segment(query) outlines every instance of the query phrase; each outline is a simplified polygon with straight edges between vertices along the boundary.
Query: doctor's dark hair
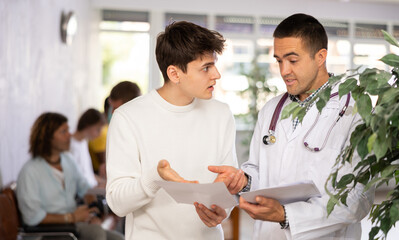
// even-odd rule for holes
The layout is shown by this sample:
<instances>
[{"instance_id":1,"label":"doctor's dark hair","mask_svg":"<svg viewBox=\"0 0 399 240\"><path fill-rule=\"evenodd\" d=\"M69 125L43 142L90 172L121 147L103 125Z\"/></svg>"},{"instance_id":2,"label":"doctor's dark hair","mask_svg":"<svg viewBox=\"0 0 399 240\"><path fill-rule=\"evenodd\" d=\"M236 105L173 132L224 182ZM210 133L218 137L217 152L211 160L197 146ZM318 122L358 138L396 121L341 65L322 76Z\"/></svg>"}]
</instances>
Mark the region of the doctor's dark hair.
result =
<instances>
[{"instance_id":1,"label":"doctor's dark hair","mask_svg":"<svg viewBox=\"0 0 399 240\"><path fill-rule=\"evenodd\" d=\"M40 115L34 123L31 129L30 139L29 144L30 142L29 154L30 152L33 158L40 156L43 157L47 157L51 155L51 142L53 138L55 131L63 124L67 122L67 118L64 116L58 113L47 112Z\"/></svg>"},{"instance_id":2,"label":"doctor's dark hair","mask_svg":"<svg viewBox=\"0 0 399 240\"><path fill-rule=\"evenodd\" d=\"M77 130L80 131L81 131L89 127L97 124L100 123L103 125L106 123L106 120L104 115L96 109L90 108L82 114L78 121Z\"/></svg>"},{"instance_id":3,"label":"doctor's dark hair","mask_svg":"<svg viewBox=\"0 0 399 240\"><path fill-rule=\"evenodd\" d=\"M326 32L324 28L319 21L312 16L301 13L299 13L290 16L282 21L277 27L274 32L273 37L276 38L285 38L290 37L301 38L305 47L310 51L312 59L318 51L322 49L327 49L328 42L328 38Z\"/></svg>"},{"instance_id":4,"label":"doctor's dark hair","mask_svg":"<svg viewBox=\"0 0 399 240\"><path fill-rule=\"evenodd\" d=\"M167 68L171 65L178 66L185 74L187 70L187 64L206 54L215 52L219 54L223 52L225 40L221 34L215 31L210 30L192 23L184 21L179 21L170 24L165 29L165 31L160 33L157 38L156 49L156 59L163 76L165 82L169 81L167 73Z\"/></svg>"}]
</instances>

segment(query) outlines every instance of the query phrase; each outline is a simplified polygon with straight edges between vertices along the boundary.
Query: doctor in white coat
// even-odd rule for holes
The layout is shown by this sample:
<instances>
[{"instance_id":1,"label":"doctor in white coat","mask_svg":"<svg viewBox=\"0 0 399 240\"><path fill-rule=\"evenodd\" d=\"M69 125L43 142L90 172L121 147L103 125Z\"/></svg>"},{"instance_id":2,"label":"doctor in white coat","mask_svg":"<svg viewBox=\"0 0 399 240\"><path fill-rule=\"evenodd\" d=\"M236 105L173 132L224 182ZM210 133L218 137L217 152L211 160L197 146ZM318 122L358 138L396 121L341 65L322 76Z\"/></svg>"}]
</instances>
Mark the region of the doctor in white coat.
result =
<instances>
[{"instance_id":1,"label":"doctor in white coat","mask_svg":"<svg viewBox=\"0 0 399 240\"><path fill-rule=\"evenodd\" d=\"M344 95L340 100L338 96L332 96L320 115L315 104L308 109L302 123L290 118L281 120L277 111L278 120L274 130L275 143L265 141L264 136L270 135L269 131L273 114L280 100L284 107L293 101L303 104L313 98L316 93L328 86L329 75L326 68L327 46L327 35L322 25L314 17L304 14L295 14L282 21L277 27L274 33L274 56L279 64L281 75L286 85L288 93L286 100L281 100L284 95L277 96L268 102L259 113L258 120L251 143L249 160L243 164L240 170L224 166L210 166L209 170L226 176L236 174L232 181L226 183L231 193L254 190L307 180L312 180L322 194L322 198L312 198L305 202L298 202L282 205L276 200L257 196L257 204L250 204L240 197L240 208L244 209L251 217L257 220L254 227L254 239L360 239L361 235L360 220L367 215L372 205L374 197L374 189L364 192L364 187L360 183L347 197L347 206L336 206L331 215L327 217L327 204L329 197L324 190L324 186L342 149L349 143L351 133L361 119L358 114L353 114L354 99ZM351 173L359 158L354 155L354 163L346 165L340 170L340 174ZM344 115L336 122L340 112L344 109L346 104L348 108ZM332 93L338 92L338 85L332 88Z\"/></svg>"}]
</instances>

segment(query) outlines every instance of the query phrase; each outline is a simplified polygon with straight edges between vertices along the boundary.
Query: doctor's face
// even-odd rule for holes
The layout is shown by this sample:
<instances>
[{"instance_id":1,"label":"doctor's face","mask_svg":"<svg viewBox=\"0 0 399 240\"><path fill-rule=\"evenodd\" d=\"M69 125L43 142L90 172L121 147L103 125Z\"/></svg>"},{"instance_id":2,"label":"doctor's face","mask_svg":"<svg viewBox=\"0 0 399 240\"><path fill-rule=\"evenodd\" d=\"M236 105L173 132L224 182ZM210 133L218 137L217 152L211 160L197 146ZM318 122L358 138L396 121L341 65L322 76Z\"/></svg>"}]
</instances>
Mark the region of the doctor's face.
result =
<instances>
[{"instance_id":1,"label":"doctor's face","mask_svg":"<svg viewBox=\"0 0 399 240\"><path fill-rule=\"evenodd\" d=\"M318 53L312 56L307 48L303 45L302 39L294 37L289 37L285 38L274 38L274 55L279 65L281 75L286 85L288 93L294 95L298 95L301 101L305 100L309 93L310 90L315 90L320 87L317 81L317 77L319 72L319 65L315 57Z\"/></svg>"}]
</instances>

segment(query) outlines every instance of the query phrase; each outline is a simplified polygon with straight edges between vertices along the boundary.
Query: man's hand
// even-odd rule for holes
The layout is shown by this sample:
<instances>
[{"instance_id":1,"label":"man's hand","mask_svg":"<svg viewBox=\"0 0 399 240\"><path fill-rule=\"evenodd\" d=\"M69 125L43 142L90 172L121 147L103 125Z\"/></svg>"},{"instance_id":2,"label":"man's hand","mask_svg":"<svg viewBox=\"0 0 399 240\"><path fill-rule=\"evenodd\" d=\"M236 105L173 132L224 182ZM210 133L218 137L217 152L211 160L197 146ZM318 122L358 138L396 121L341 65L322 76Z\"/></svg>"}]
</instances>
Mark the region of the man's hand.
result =
<instances>
[{"instance_id":1,"label":"man's hand","mask_svg":"<svg viewBox=\"0 0 399 240\"><path fill-rule=\"evenodd\" d=\"M241 198L240 196L239 207L247 212L253 219L265 221L278 222L283 222L285 219L284 209L282 205L276 200L270 198L266 198L261 196L257 196L256 198L257 206L256 204L252 204L248 202L242 197Z\"/></svg>"},{"instance_id":2,"label":"man's hand","mask_svg":"<svg viewBox=\"0 0 399 240\"><path fill-rule=\"evenodd\" d=\"M211 205L212 210L209 209L202 204L200 204L197 202L195 202L194 205L198 214L200 218L206 226L210 227L214 227L220 224L227 216L227 215L226 211L222 208L216 205Z\"/></svg>"},{"instance_id":3,"label":"man's hand","mask_svg":"<svg viewBox=\"0 0 399 240\"><path fill-rule=\"evenodd\" d=\"M161 178L167 181L179 182L192 183L198 183L198 181L190 181L186 180L179 175L176 171L171 168L169 162L166 160L160 160L157 167L158 174L159 174Z\"/></svg>"},{"instance_id":4,"label":"man's hand","mask_svg":"<svg viewBox=\"0 0 399 240\"><path fill-rule=\"evenodd\" d=\"M208 166L208 170L215 173L218 173L218 175L214 182L224 182L226 186L231 194L236 194L240 191L247 185L248 181L247 177L245 176L243 171L235 168L231 166Z\"/></svg>"}]
</instances>

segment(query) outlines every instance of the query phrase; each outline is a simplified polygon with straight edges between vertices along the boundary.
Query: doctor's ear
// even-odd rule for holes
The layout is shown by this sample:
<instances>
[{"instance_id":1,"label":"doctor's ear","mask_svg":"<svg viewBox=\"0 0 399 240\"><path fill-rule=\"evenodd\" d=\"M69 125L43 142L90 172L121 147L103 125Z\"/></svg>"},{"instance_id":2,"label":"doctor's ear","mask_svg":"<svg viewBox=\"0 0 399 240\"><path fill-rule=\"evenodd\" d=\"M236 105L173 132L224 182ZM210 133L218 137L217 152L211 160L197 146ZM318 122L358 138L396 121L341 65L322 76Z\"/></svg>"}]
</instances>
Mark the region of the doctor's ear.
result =
<instances>
[{"instance_id":1,"label":"doctor's ear","mask_svg":"<svg viewBox=\"0 0 399 240\"><path fill-rule=\"evenodd\" d=\"M315 59L318 63L318 66L320 66L324 64L325 64L327 56L327 49L323 48L324 49L320 49L315 55Z\"/></svg>"},{"instance_id":2,"label":"doctor's ear","mask_svg":"<svg viewBox=\"0 0 399 240\"><path fill-rule=\"evenodd\" d=\"M177 67L173 65L169 65L171 66L168 66L167 70L167 74L169 79L172 83L177 84L180 82L180 76L179 71L181 70Z\"/></svg>"}]
</instances>

